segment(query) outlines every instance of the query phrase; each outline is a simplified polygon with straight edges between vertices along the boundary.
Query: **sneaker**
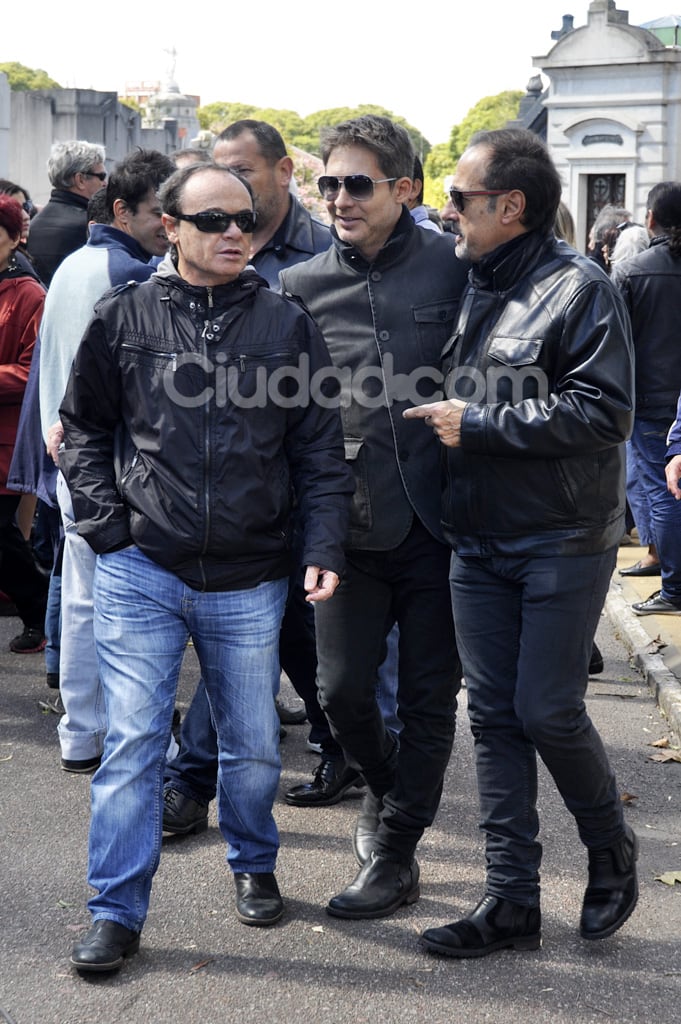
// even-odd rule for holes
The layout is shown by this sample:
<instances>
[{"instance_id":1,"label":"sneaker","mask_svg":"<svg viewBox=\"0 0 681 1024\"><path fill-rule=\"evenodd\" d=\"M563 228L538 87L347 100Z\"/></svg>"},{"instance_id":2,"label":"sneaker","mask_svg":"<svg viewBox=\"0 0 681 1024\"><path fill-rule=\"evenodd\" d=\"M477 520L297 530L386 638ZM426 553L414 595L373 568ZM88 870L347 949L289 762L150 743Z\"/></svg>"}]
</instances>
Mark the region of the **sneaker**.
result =
<instances>
[{"instance_id":1,"label":"sneaker","mask_svg":"<svg viewBox=\"0 0 681 1024\"><path fill-rule=\"evenodd\" d=\"M62 758L60 763L61 769L67 772L78 774L89 774L94 772L99 768L101 761L101 755L93 758L82 760L72 760Z\"/></svg>"},{"instance_id":2,"label":"sneaker","mask_svg":"<svg viewBox=\"0 0 681 1024\"><path fill-rule=\"evenodd\" d=\"M633 604L632 609L637 615L660 614L664 614L681 615L681 606L674 603L665 598L661 590L653 593L647 600Z\"/></svg>"},{"instance_id":3,"label":"sneaker","mask_svg":"<svg viewBox=\"0 0 681 1024\"><path fill-rule=\"evenodd\" d=\"M45 648L47 640L41 629L25 628L22 634L18 635L10 641L9 648L13 653L39 653Z\"/></svg>"}]
</instances>

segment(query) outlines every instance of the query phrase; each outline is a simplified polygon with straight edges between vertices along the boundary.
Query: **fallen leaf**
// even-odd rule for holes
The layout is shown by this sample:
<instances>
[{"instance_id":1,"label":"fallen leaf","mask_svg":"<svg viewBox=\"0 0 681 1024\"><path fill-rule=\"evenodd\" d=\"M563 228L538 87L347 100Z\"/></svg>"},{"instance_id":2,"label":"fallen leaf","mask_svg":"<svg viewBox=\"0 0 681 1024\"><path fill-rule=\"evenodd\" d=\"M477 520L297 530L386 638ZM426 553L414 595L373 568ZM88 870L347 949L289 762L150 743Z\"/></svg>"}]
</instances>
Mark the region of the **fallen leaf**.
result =
<instances>
[{"instance_id":1,"label":"fallen leaf","mask_svg":"<svg viewBox=\"0 0 681 1024\"><path fill-rule=\"evenodd\" d=\"M215 958L209 958L205 960L200 962L199 962L191 967L189 973L194 973L200 970L207 965L214 961Z\"/></svg>"},{"instance_id":2,"label":"fallen leaf","mask_svg":"<svg viewBox=\"0 0 681 1024\"><path fill-rule=\"evenodd\" d=\"M9 755L0 757L0 762L7 762L12 760L13 756L12 754Z\"/></svg>"},{"instance_id":3,"label":"fallen leaf","mask_svg":"<svg viewBox=\"0 0 681 1024\"><path fill-rule=\"evenodd\" d=\"M648 756L649 759L660 763L675 762L681 763L681 751L675 750L670 750Z\"/></svg>"},{"instance_id":4,"label":"fallen leaf","mask_svg":"<svg viewBox=\"0 0 681 1024\"><path fill-rule=\"evenodd\" d=\"M637 795L628 793L623 791L620 796L621 802L626 803L630 803L635 800L638 799Z\"/></svg>"},{"instance_id":5,"label":"fallen leaf","mask_svg":"<svg viewBox=\"0 0 681 1024\"><path fill-rule=\"evenodd\" d=\"M667 885L672 886L677 882L681 883L681 871L670 871L655 877L655 880L660 881Z\"/></svg>"},{"instance_id":6,"label":"fallen leaf","mask_svg":"<svg viewBox=\"0 0 681 1024\"><path fill-rule=\"evenodd\" d=\"M664 737L660 739L649 744L651 746L661 748L667 748L671 745L668 737Z\"/></svg>"},{"instance_id":7,"label":"fallen leaf","mask_svg":"<svg viewBox=\"0 0 681 1024\"><path fill-rule=\"evenodd\" d=\"M57 902L57 906L64 909L68 909L72 908L74 904L68 902L60 898Z\"/></svg>"}]
</instances>

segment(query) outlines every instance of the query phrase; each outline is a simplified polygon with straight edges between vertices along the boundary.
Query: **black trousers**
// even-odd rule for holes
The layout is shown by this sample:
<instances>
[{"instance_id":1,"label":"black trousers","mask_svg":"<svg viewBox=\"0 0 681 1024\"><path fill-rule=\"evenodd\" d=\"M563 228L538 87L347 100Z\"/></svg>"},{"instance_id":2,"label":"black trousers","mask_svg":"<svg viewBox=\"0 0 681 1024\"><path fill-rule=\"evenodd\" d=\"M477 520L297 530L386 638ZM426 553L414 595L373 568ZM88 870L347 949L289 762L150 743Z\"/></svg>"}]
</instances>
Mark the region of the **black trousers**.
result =
<instances>
[{"instance_id":1,"label":"black trousers","mask_svg":"<svg viewBox=\"0 0 681 1024\"><path fill-rule=\"evenodd\" d=\"M25 627L43 631L47 598L48 580L37 570L30 546L15 523L15 515L20 499L18 495L0 495L0 588L14 603Z\"/></svg>"},{"instance_id":2,"label":"black trousers","mask_svg":"<svg viewBox=\"0 0 681 1024\"><path fill-rule=\"evenodd\" d=\"M448 579L451 549L435 540L416 517L407 538L391 551L349 551L346 575L332 599L315 606L320 702L350 765L360 770L374 795L384 798L376 850L392 859L409 862L424 830L434 821L455 733L456 696L461 684L461 670L456 645ZM386 729L375 698L377 671L384 654L386 636L396 621L399 627L398 715L403 724L398 747Z\"/></svg>"}]
</instances>

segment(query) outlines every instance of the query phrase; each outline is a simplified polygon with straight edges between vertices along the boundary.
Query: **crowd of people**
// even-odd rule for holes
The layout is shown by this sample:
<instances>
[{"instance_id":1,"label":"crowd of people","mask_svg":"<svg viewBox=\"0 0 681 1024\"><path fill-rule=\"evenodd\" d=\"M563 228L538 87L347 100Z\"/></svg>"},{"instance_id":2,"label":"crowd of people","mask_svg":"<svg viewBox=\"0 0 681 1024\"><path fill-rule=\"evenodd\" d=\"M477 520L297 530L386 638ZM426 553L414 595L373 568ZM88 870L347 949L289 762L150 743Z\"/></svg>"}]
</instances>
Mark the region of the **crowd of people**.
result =
<instances>
[{"instance_id":1,"label":"crowd of people","mask_svg":"<svg viewBox=\"0 0 681 1024\"><path fill-rule=\"evenodd\" d=\"M593 640L621 539L635 524L648 552L628 573L661 576L662 588L633 611L681 615L681 375L672 357L677 298L669 283L681 276L681 183L663 182L649 193L644 227L622 207L607 207L593 225L590 256L578 253L558 174L544 143L528 131L509 129L476 133L447 183L447 202L439 214L423 204L423 169L402 126L367 114L324 130L319 185L330 223L315 219L296 198L292 162L276 128L248 119L227 126L208 151L134 151L107 172L104 148L81 140L56 144L49 158L50 200L37 215L25 188L0 181L0 587L23 622L13 652L44 655L48 685L60 689L60 767L92 778L88 874L92 926L72 949L77 972L112 972L138 950L164 834L202 834L214 798L239 920L250 926L274 926L286 910L275 876L279 839L273 810L281 773L280 739L287 723L308 717L310 746L320 757L311 780L283 794L290 806L332 806L354 788L365 790L352 840L358 872L326 907L336 918L373 919L391 915L420 897L419 840L435 819L455 734L458 690L465 678L487 864L481 899L466 917L422 934L425 950L457 958L539 948L541 934L537 754L573 817L589 866L579 929L585 940L606 939L624 924L637 905L637 848L606 751L584 705L588 676L603 666ZM202 676L180 728L174 700L187 642L193 642ZM278 700L282 668L305 705L298 713Z\"/></svg>"}]
</instances>

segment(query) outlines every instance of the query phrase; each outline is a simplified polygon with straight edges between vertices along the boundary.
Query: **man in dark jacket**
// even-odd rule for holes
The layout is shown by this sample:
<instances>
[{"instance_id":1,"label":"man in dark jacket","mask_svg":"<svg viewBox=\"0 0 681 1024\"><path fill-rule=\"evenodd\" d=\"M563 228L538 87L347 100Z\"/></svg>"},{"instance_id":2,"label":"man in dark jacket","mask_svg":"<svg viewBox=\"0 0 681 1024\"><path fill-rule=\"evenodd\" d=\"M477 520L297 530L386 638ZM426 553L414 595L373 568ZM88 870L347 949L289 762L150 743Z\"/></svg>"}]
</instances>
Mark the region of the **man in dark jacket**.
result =
<instances>
[{"instance_id":1,"label":"man in dark jacket","mask_svg":"<svg viewBox=\"0 0 681 1024\"><path fill-rule=\"evenodd\" d=\"M161 842L163 763L171 724L177 680L188 636L193 638L217 731L220 763L219 819L236 885L237 915L247 925L273 925L284 909L274 873L279 840L272 810L280 773L279 726L274 701L279 682L278 639L289 574L292 495L295 491L304 524L305 588L312 603L331 597L343 568L342 546L352 481L343 459L339 415L323 401L298 399L291 391L297 373L323 373L330 363L322 339L306 313L270 291L254 271L246 271L254 218L248 185L227 169L206 163L177 171L162 188L163 222L175 253L146 284L126 286L99 304L76 357L61 412L66 437L60 463L71 493L79 531L98 554L95 576L95 633L108 721L102 764L92 781L89 880L98 893L89 902L95 924L71 955L79 971L114 971L138 946Z\"/></svg>"},{"instance_id":2,"label":"man in dark jacket","mask_svg":"<svg viewBox=\"0 0 681 1024\"><path fill-rule=\"evenodd\" d=\"M662 587L645 600L632 604L637 615L662 614L681 614L681 507L667 490L665 466L668 455L667 434L676 414L677 399L681 388L681 364L679 340L679 325L681 318L681 182L661 182L651 190L647 198L646 226L651 237L650 248L618 265L614 281L621 291L630 314L635 355L635 418L630 444L631 470L644 493L649 514L649 525L659 560Z\"/></svg>"},{"instance_id":3,"label":"man in dark jacket","mask_svg":"<svg viewBox=\"0 0 681 1024\"><path fill-rule=\"evenodd\" d=\"M324 253L281 274L283 293L297 297L309 310L323 334L336 369L345 438L345 456L354 471L356 485L346 546L348 569L333 603L315 608L320 701L350 765L361 772L369 788L354 834L354 851L361 870L352 884L329 902L329 914L350 918L378 918L419 897L419 868L414 856L418 841L435 816L454 735L456 698L461 679L448 591L449 554L439 524L438 446L418 426L404 422L401 412L440 381L439 355L454 323L466 271L454 257L452 240L416 227L405 204L411 191L414 156L407 132L384 117L366 116L339 125L324 134L322 152L326 172L318 184L333 219L333 246ZM399 626L398 707L403 726L398 743L386 729L375 696L375 679L393 623Z\"/></svg>"},{"instance_id":4,"label":"man in dark jacket","mask_svg":"<svg viewBox=\"0 0 681 1024\"><path fill-rule=\"evenodd\" d=\"M53 187L49 201L32 221L29 242L29 251L41 280L48 286L57 268L67 255L84 245L87 239L87 208L89 200L103 185L107 176L104 164L105 152L102 146L85 141L76 140L53 144L48 163L48 176Z\"/></svg>"},{"instance_id":5,"label":"man in dark jacket","mask_svg":"<svg viewBox=\"0 0 681 1024\"><path fill-rule=\"evenodd\" d=\"M407 417L425 419L442 443L446 461L443 525L454 551L451 574L453 604L474 738L482 826L486 837L487 881L485 897L467 918L448 926L425 931L426 949L456 957L478 957L502 948L537 949L540 943L539 866L536 753L541 756L576 822L581 840L588 849L589 875L579 930L585 939L601 939L615 932L631 914L637 901L636 837L625 821L613 771L584 703L593 638L614 565L624 519L624 445L632 419L632 349L628 317L618 294L599 267L554 237L552 228L561 193L560 179L545 147L530 131L503 130L476 134L457 166L451 193L461 233L456 252L474 263L457 328L445 351L446 401L408 410Z\"/></svg>"},{"instance_id":6,"label":"man in dark jacket","mask_svg":"<svg viewBox=\"0 0 681 1024\"><path fill-rule=\"evenodd\" d=\"M215 162L229 167L248 181L253 191L257 222L251 246L251 262L261 276L266 279L272 288L278 289L280 272L326 250L332 244L328 226L313 217L289 191L293 175L293 160L288 156L283 138L277 130L266 122L244 118L227 126L216 139L213 154Z\"/></svg>"}]
</instances>

